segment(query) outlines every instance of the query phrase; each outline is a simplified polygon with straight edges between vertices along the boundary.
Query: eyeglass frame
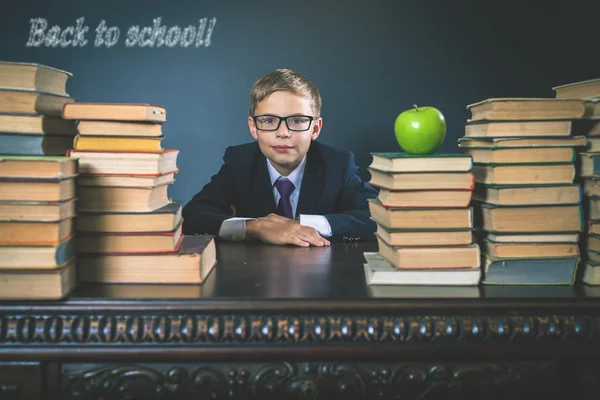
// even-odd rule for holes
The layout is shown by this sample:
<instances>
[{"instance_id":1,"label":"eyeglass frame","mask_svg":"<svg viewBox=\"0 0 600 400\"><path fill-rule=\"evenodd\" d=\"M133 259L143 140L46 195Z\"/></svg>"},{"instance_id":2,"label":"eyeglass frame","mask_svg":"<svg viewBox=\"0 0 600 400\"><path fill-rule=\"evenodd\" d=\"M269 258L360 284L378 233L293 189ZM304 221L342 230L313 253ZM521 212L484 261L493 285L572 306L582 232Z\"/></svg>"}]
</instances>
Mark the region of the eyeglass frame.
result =
<instances>
[{"instance_id":1,"label":"eyeglass frame","mask_svg":"<svg viewBox=\"0 0 600 400\"><path fill-rule=\"evenodd\" d=\"M272 132L277 131L280 127L282 121L285 121L286 126L289 131L298 132L304 132L309 130L311 126L313 121L318 119L319 117L310 116L308 115L304 115L300 114L287 116L285 117L272 114L261 114L259 115L252 116L253 121L256 128L261 131L267 131ZM279 123L275 129L263 129L259 128L256 119L259 117L274 117L279 118ZM309 119L309 124L307 128L302 130L292 129L289 126L287 119L294 117L304 117Z\"/></svg>"}]
</instances>

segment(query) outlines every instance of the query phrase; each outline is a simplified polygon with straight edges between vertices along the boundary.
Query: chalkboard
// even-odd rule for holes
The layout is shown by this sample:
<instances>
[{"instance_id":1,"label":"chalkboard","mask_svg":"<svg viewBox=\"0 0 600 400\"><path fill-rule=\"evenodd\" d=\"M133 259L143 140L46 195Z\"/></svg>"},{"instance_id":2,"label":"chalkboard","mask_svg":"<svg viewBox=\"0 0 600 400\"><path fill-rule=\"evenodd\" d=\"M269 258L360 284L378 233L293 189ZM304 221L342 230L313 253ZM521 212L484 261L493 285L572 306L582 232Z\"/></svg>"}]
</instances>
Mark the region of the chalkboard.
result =
<instances>
[{"instance_id":1,"label":"chalkboard","mask_svg":"<svg viewBox=\"0 0 600 400\"><path fill-rule=\"evenodd\" d=\"M247 126L249 91L255 80L277 68L293 68L307 76L321 89L324 125L319 141L353 151L364 178L369 178L365 170L371 160L370 152L400 150L392 132L396 115L415 104L439 107L447 119L448 133L441 151L458 152L457 139L464 134L464 124L469 115L465 105L490 97L553 97L552 85L599 77L600 53L597 49L599 1L571 1L559 6L550 2L414 1L401 0L343 1L222 0L166 1L9 0L3 4L0 16L0 59L41 63L73 72L66 91L81 101L158 103L167 107L164 147L180 149L179 173L169 192L172 199L187 201L218 171L225 146L252 141Z\"/></svg>"}]
</instances>

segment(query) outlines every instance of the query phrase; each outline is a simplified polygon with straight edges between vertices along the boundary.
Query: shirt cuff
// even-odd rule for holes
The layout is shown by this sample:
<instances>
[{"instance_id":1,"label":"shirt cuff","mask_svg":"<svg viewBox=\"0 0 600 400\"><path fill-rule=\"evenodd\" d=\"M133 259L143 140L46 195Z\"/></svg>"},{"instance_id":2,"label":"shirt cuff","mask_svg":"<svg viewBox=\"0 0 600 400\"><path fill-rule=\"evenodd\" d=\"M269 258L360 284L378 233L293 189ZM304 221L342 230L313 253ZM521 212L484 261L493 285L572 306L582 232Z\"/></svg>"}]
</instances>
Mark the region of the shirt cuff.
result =
<instances>
[{"instance_id":1,"label":"shirt cuff","mask_svg":"<svg viewBox=\"0 0 600 400\"><path fill-rule=\"evenodd\" d=\"M305 226L309 226L317 230L321 236L326 237L331 237L332 235L331 225L325 216L319 215L307 215L299 214L299 223Z\"/></svg>"},{"instance_id":2,"label":"shirt cuff","mask_svg":"<svg viewBox=\"0 0 600 400\"><path fill-rule=\"evenodd\" d=\"M246 220L254 220L254 218L248 218L234 217L223 221L219 231L219 237L226 240L236 241L240 241L245 240L246 236Z\"/></svg>"}]
</instances>

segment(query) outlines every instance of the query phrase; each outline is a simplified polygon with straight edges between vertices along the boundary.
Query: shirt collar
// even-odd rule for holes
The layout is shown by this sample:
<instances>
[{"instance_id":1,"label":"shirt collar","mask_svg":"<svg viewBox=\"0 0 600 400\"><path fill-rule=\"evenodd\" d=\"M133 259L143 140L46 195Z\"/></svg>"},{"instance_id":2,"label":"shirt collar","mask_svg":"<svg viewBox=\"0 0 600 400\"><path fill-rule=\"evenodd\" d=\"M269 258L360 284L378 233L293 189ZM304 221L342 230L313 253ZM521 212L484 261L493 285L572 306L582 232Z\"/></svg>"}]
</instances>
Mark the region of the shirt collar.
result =
<instances>
[{"instance_id":1,"label":"shirt collar","mask_svg":"<svg viewBox=\"0 0 600 400\"><path fill-rule=\"evenodd\" d=\"M306 154L300 163L286 178L293 183L295 188L299 188L301 184L304 171L306 163ZM269 159L266 158L267 167L270 176L271 186L273 186L277 180L282 176L272 165Z\"/></svg>"}]
</instances>

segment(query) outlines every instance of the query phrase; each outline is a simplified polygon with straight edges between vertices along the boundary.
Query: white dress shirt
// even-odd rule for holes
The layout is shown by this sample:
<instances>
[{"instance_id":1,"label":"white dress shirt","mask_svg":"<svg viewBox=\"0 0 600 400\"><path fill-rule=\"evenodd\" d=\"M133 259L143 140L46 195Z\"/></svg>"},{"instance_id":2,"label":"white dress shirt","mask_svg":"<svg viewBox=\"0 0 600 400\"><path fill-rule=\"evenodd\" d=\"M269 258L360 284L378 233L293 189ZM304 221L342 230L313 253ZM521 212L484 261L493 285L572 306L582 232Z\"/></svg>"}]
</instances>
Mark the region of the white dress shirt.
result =
<instances>
[{"instance_id":1,"label":"white dress shirt","mask_svg":"<svg viewBox=\"0 0 600 400\"><path fill-rule=\"evenodd\" d=\"M221 226L219 232L219 237L228 240L244 240L246 237L246 229L245 220L253 220L256 218L234 217L224 221ZM290 200L293 215L296 215L297 206L301 189L301 185L306 163L306 155L301 162L286 178L292 182L295 188L290 195ZM331 227L327 219L321 215L317 215L299 214L299 224L312 227L318 231L321 236L326 237L332 236ZM270 178L275 204L278 204L281 196L274 184L282 175L274 168L269 160L265 158Z\"/></svg>"}]
</instances>

